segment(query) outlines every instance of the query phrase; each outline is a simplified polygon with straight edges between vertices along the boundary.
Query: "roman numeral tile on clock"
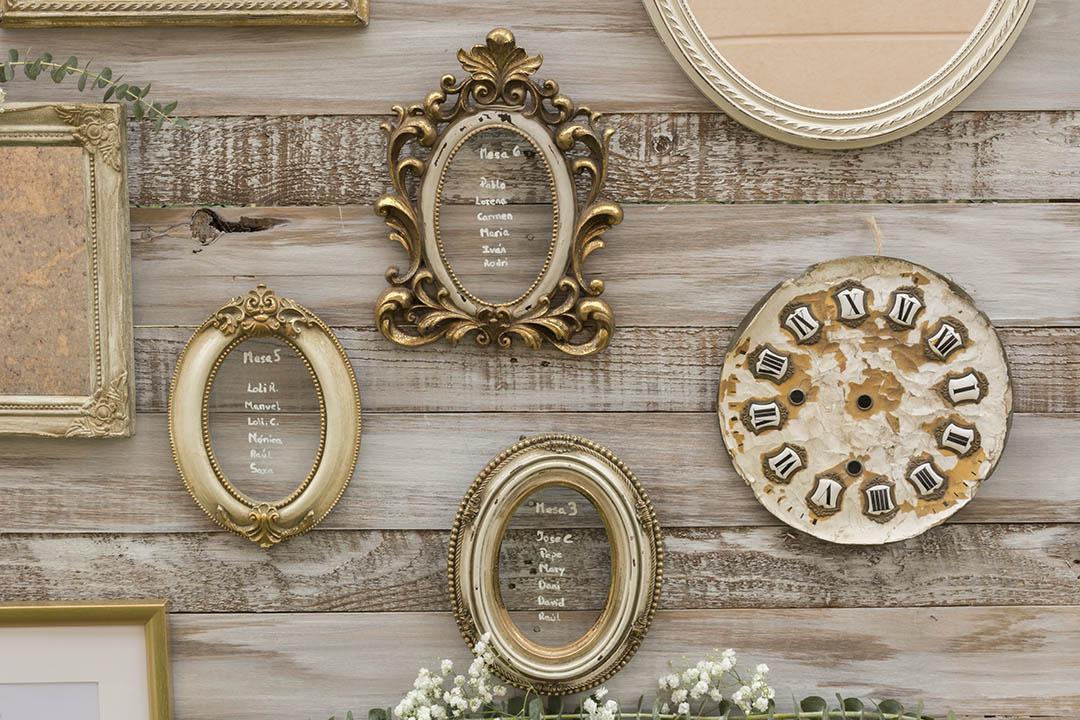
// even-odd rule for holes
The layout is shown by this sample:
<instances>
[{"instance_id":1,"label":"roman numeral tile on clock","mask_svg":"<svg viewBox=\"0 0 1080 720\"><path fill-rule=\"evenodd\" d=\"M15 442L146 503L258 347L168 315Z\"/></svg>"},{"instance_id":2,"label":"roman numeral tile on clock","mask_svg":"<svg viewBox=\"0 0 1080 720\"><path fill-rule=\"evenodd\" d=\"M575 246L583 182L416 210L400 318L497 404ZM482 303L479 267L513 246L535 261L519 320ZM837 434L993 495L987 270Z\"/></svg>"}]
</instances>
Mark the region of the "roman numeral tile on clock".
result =
<instances>
[{"instance_id":1,"label":"roman numeral tile on clock","mask_svg":"<svg viewBox=\"0 0 1080 720\"><path fill-rule=\"evenodd\" d=\"M1004 451L1013 400L1006 359L995 329L962 289L934 271L904 260L876 256L843 258L814 265L801 276L782 282L755 306L731 342L724 358L718 400L721 433L734 467L766 509L791 526L824 539L846 544L874 544L898 541L927 531L973 499L979 486L990 475Z\"/></svg>"}]
</instances>

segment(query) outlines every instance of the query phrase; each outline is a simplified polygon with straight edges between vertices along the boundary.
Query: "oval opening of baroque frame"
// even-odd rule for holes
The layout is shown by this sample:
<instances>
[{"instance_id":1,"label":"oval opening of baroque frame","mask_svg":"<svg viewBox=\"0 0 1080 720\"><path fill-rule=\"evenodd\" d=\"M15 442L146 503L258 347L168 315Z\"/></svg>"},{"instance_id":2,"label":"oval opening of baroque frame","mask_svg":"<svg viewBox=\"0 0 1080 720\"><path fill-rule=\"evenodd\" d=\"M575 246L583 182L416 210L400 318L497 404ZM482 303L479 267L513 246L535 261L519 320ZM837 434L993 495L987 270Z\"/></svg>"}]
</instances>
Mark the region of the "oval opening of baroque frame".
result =
<instances>
[{"instance_id":1,"label":"oval opening of baroque frame","mask_svg":"<svg viewBox=\"0 0 1080 720\"><path fill-rule=\"evenodd\" d=\"M394 108L397 119L382 126L388 137L388 159L395 191L378 199L376 210L390 227L390 237L407 251L410 263L404 270L392 266L385 274L390 285L376 302L376 323L385 338L405 346L422 346L444 338L454 344L470 336L478 344L510 348L516 339L535 349L547 342L565 353L582 356L605 349L614 330L614 315L603 299L604 281L584 276L585 258L604 245L601 235L623 218L618 204L600 199L608 164L608 144L612 131L597 128L599 115L576 105L550 80L540 82L531 77L541 66L542 56L530 56L517 44L511 31L499 28L489 32L485 44L458 52L458 60L469 75L459 82L451 75L444 76L439 88L420 104ZM459 148L479 133L497 129L512 131L526 138L546 167L552 196L552 240L538 276L504 302L485 300L459 277L448 259L444 234L438 226L444 178Z\"/></svg>"},{"instance_id":2,"label":"oval opening of baroque frame","mask_svg":"<svg viewBox=\"0 0 1080 720\"><path fill-rule=\"evenodd\" d=\"M330 512L348 486L358 457L361 429L359 389L349 359L329 327L307 309L261 285L243 297L236 297L208 318L192 336L179 357L170 391L168 412L169 434L175 463L190 495L215 523L266 548L310 530ZM275 337L297 352L311 375L320 406L320 437L315 460L309 473L286 497L268 501L254 499L237 489L221 469L212 449L209 425L209 399L219 367L232 350L250 338Z\"/></svg>"},{"instance_id":3,"label":"oval opening of baroque frame","mask_svg":"<svg viewBox=\"0 0 1080 720\"><path fill-rule=\"evenodd\" d=\"M633 473L608 450L583 438L566 435L543 435L523 440L504 451L480 473L465 495L451 531L448 566L449 587L455 618L466 642L472 647L484 633L489 633L498 673L512 684L545 695L565 695L585 691L606 681L626 664L640 645L658 606L663 572L663 538L651 503ZM531 495L554 485L580 492L597 510L605 527L611 550L611 584L604 607L595 623L578 639L557 647L538 644L524 635L511 616L501 597L498 564L501 543L516 509Z\"/></svg>"}]
</instances>

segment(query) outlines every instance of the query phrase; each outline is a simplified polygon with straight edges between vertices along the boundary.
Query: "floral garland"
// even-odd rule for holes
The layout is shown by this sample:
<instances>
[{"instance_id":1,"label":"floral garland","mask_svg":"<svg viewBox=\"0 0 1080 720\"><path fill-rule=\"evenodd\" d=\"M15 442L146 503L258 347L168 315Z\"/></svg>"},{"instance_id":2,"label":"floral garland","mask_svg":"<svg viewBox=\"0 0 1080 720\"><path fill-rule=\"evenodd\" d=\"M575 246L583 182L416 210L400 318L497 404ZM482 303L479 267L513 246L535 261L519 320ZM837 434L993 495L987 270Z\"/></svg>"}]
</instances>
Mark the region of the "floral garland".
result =
<instances>
[{"instance_id":1,"label":"floral garland","mask_svg":"<svg viewBox=\"0 0 1080 720\"><path fill-rule=\"evenodd\" d=\"M658 692L651 711L643 711L640 698L634 711L625 711L601 686L587 696L576 712L563 712L562 698L555 698L557 709L533 692L503 701L508 691L493 674L495 659L488 634L484 634L472 649L474 658L465 674L454 675L454 663L448 659L442 660L438 674L422 667L411 689L394 709L372 709L368 720L451 720L467 718L491 718L497 720L691 720L726 720L737 718L748 720L934 720L923 714L921 702L915 711L908 711L896 700L871 701L872 709L858 699L837 695L837 706L831 709L828 702L817 696L794 701L793 712L779 712L775 701L776 693L766 680L770 668L760 663L744 676L738 670L735 650L716 651L704 659L681 670L672 670L658 679ZM354 720L350 711L345 720Z\"/></svg>"}]
</instances>

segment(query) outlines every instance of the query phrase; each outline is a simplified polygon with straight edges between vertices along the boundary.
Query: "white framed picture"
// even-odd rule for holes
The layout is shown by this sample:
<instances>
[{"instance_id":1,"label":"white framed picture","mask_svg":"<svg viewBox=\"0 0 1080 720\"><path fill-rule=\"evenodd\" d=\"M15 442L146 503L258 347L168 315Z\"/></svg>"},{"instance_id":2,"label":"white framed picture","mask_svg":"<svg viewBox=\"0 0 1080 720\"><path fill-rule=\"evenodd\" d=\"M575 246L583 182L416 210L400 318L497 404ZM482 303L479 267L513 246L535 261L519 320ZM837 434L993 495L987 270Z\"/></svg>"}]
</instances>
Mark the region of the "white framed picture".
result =
<instances>
[{"instance_id":1,"label":"white framed picture","mask_svg":"<svg viewBox=\"0 0 1080 720\"><path fill-rule=\"evenodd\" d=\"M0 606L0 720L37 720L54 717L69 720L169 720L171 716L170 686L165 602L158 601Z\"/></svg>"}]
</instances>

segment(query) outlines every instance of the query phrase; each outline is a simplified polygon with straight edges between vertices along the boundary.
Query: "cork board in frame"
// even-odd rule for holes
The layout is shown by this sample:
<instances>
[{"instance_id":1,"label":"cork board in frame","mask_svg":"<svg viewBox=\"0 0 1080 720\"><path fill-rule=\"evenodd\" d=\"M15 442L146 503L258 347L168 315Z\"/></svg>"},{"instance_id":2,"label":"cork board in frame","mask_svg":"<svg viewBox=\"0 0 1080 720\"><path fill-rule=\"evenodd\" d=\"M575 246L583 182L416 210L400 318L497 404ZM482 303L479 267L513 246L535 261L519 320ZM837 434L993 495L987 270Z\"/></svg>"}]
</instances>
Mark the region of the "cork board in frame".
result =
<instances>
[{"instance_id":1,"label":"cork board in frame","mask_svg":"<svg viewBox=\"0 0 1080 720\"><path fill-rule=\"evenodd\" d=\"M158 0L0 0L0 26L56 27L61 26L125 26L170 25L230 26L242 25L328 25L365 27L368 22L368 0L189 0L182 2Z\"/></svg>"},{"instance_id":2,"label":"cork board in frame","mask_svg":"<svg viewBox=\"0 0 1080 720\"><path fill-rule=\"evenodd\" d=\"M0 194L0 245L5 255L5 270L0 276L0 310L7 319L0 331L0 434L27 434L62 437L130 436L134 429L134 405L130 249L126 178L125 126L123 108L112 104L18 104L8 104L0 117L0 177L6 178L6 192Z\"/></svg>"}]
</instances>

